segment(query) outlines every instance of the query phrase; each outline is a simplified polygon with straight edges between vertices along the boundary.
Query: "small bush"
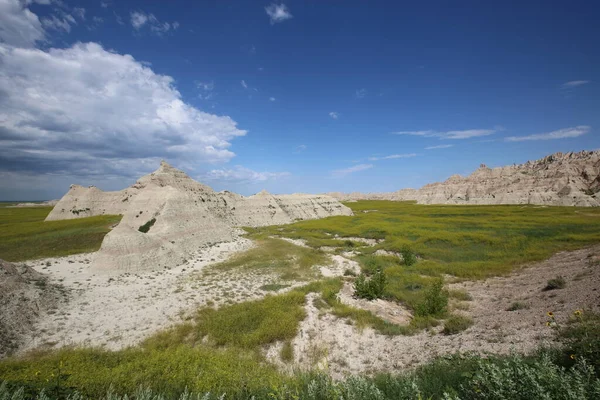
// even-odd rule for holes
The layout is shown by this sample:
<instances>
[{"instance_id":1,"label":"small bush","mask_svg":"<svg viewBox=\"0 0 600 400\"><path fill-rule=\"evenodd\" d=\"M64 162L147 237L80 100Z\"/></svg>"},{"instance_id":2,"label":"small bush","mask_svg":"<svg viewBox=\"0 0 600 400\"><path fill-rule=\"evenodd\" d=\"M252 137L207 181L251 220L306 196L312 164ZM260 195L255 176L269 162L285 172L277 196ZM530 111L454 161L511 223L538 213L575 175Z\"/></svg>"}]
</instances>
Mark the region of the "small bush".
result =
<instances>
[{"instance_id":1,"label":"small bush","mask_svg":"<svg viewBox=\"0 0 600 400\"><path fill-rule=\"evenodd\" d=\"M564 351L565 359L572 363L577 360L583 358L588 361L596 368L596 372L600 375L600 315L592 312L583 312L577 310L569 322L558 329L558 337L565 344Z\"/></svg>"},{"instance_id":2,"label":"small bush","mask_svg":"<svg viewBox=\"0 0 600 400\"><path fill-rule=\"evenodd\" d=\"M356 276L356 274L353 270L349 269L345 269L344 272L344 276Z\"/></svg>"},{"instance_id":3,"label":"small bush","mask_svg":"<svg viewBox=\"0 0 600 400\"><path fill-rule=\"evenodd\" d=\"M456 334L465 330L473 325L473 321L470 317L458 314L453 314L445 321L443 330L442 332L447 335L451 335Z\"/></svg>"},{"instance_id":4,"label":"small bush","mask_svg":"<svg viewBox=\"0 0 600 400\"><path fill-rule=\"evenodd\" d=\"M376 273L369 279L366 278L364 274L359 275L355 281L354 286L354 293L356 297L363 298L368 300L372 300L383 297L385 288L386 280L384 272L379 268Z\"/></svg>"},{"instance_id":5,"label":"small bush","mask_svg":"<svg viewBox=\"0 0 600 400\"><path fill-rule=\"evenodd\" d=\"M558 276L554 278L549 280L548 279L547 286L542 290L546 291L558 289L562 289L566 286L566 282L564 278L562 276Z\"/></svg>"},{"instance_id":6,"label":"small bush","mask_svg":"<svg viewBox=\"0 0 600 400\"><path fill-rule=\"evenodd\" d=\"M440 317L444 316L447 311L448 301L448 292L443 289L443 281L439 279L426 291L424 301L418 304L415 310L415 314L422 317L429 316L435 316Z\"/></svg>"},{"instance_id":7,"label":"small bush","mask_svg":"<svg viewBox=\"0 0 600 400\"><path fill-rule=\"evenodd\" d=\"M281 360L287 363L293 361L294 357L294 352L293 347L291 341L285 341L280 352L280 354Z\"/></svg>"},{"instance_id":8,"label":"small bush","mask_svg":"<svg viewBox=\"0 0 600 400\"><path fill-rule=\"evenodd\" d=\"M157 219L153 218L147 222L143 225L138 228L138 232L139 231L143 233L147 233L154 224L155 224L156 220Z\"/></svg>"},{"instance_id":9,"label":"small bush","mask_svg":"<svg viewBox=\"0 0 600 400\"><path fill-rule=\"evenodd\" d=\"M403 259L403 263L407 266L411 266L415 264L417 261L416 255L410 248L406 247L401 250L401 254Z\"/></svg>"},{"instance_id":10,"label":"small bush","mask_svg":"<svg viewBox=\"0 0 600 400\"><path fill-rule=\"evenodd\" d=\"M467 291L463 290L451 290L447 293L449 293L449 297L462 301L472 301L473 299L472 297Z\"/></svg>"},{"instance_id":11,"label":"small bush","mask_svg":"<svg viewBox=\"0 0 600 400\"><path fill-rule=\"evenodd\" d=\"M529 305L525 303L516 301L518 302L514 302L505 310L508 311L515 311L529 308Z\"/></svg>"}]
</instances>

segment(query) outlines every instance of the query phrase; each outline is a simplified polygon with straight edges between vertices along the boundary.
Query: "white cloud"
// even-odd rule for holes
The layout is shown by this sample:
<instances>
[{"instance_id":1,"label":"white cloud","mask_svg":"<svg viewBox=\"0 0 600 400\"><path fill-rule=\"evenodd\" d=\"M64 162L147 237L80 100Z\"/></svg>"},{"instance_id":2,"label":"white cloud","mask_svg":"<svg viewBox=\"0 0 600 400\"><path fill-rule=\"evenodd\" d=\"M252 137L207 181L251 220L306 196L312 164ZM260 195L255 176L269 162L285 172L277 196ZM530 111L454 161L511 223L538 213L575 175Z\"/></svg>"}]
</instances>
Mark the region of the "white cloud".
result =
<instances>
[{"instance_id":1,"label":"white cloud","mask_svg":"<svg viewBox=\"0 0 600 400\"><path fill-rule=\"evenodd\" d=\"M358 90L355 93L355 97L358 99L364 98L367 94L367 90L363 88Z\"/></svg>"},{"instance_id":2,"label":"white cloud","mask_svg":"<svg viewBox=\"0 0 600 400\"><path fill-rule=\"evenodd\" d=\"M371 161L375 161L392 159L409 158L414 157L417 155L415 153L412 153L408 154L396 154L380 157L369 157L368 159Z\"/></svg>"},{"instance_id":3,"label":"white cloud","mask_svg":"<svg viewBox=\"0 0 600 400\"><path fill-rule=\"evenodd\" d=\"M102 8L107 8L111 5L107 2L102 1L100 4Z\"/></svg>"},{"instance_id":4,"label":"white cloud","mask_svg":"<svg viewBox=\"0 0 600 400\"><path fill-rule=\"evenodd\" d=\"M42 21L44 28L59 31L70 32L71 28L71 24L75 20L71 21L66 18L61 19L54 15L50 16L52 17L43 18ZM70 14L69 17L74 18Z\"/></svg>"},{"instance_id":5,"label":"white cloud","mask_svg":"<svg viewBox=\"0 0 600 400\"><path fill-rule=\"evenodd\" d=\"M353 173L366 170L373 168L373 164L360 164L348 168L335 170L330 173L334 177L341 178Z\"/></svg>"},{"instance_id":6,"label":"white cloud","mask_svg":"<svg viewBox=\"0 0 600 400\"><path fill-rule=\"evenodd\" d=\"M169 31L178 29L180 25L177 21L171 23L167 22L161 22L151 13L146 13L142 11L135 11L130 13L130 20L133 27L139 32L144 26L148 26L151 32L159 36L160 36Z\"/></svg>"},{"instance_id":7,"label":"white cloud","mask_svg":"<svg viewBox=\"0 0 600 400\"><path fill-rule=\"evenodd\" d=\"M291 175L287 172L258 172L238 165L229 169L214 169L205 174L202 178L200 179L210 181L245 182L252 183L262 182L270 180L276 180Z\"/></svg>"},{"instance_id":8,"label":"white cloud","mask_svg":"<svg viewBox=\"0 0 600 400\"><path fill-rule=\"evenodd\" d=\"M425 148L425 150L442 149L453 147L455 145L450 144L446 144L444 145L430 146Z\"/></svg>"},{"instance_id":9,"label":"white cloud","mask_svg":"<svg viewBox=\"0 0 600 400\"><path fill-rule=\"evenodd\" d=\"M303 144L301 145L300 145L296 148L295 153L300 153L304 151L309 147Z\"/></svg>"},{"instance_id":10,"label":"white cloud","mask_svg":"<svg viewBox=\"0 0 600 400\"><path fill-rule=\"evenodd\" d=\"M405 131L393 132L393 134L398 135L408 135L428 137L438 137L442 139L466 139L476 137L486 136L491 135L501 130L501 127L496 127L493 129L476 129L462 130L448 131L442 132L430 130L414 131Z\"/></svg>"},{"instance_id":11,"label":"white cloud","mask_svg":"<svg viewBox=\"0 0 600 400\"><path fill-rule=\"evenodd\" d=\"M77 7L72 10L72 14L76 17L81 20L85 20L85 14L86 10L85 9L80 7Z\"/></svg>"},{"instance_id":12,"label":"white cloud","mask_svg":"<svg viewBox=\"0 0 600 400\"><path fill-rule=\"evenodd\" d=\"M575 81L570 81L565 83L562 85L560 86L564 89L571 89L580 86L585 85L591 83L591 81L587 80L573 80Z\"/></svg>"},{"instance_id":13,"label":"white cloud","mask_svg":"<svg viewBox=\"0 0 600 400\"><path fill-rule=\"evenodd\" d=\"M279 4L273 3L266 7L265 6L265 10L268 15L270 19L270 24L280 23L292 18L294 18L285 4Z\"/></svg>"},{"instance_id":14,"label":"white cloud","mask_svg":"<svg viewBox=\"0 0 600 400\"><path fill-rule=\"evenodd\" d=\"M592 128L589 126L575 126L577 127L566 128L546 133L527 135L529 136L523 136L515 137L517 136L506 137L505 140L511 142L529 141L546 140L550 140L570 138L578 137L588 133Z\"/></svg>"},{"instance_id":15,"label":"white cloud","mask_svg":"<svg viewBox=\"0 0 600 400\"><path fill-rule=\"evenodd\" d=\"M146 24L148 20L148 16L144 13L135 11L136 12L131 12L130 16L132 25L135 29L139 29L144 25Z\"/></svg>"},{"instance_id":16,"label":"white cloud","mask_svg":"<svg viewBox=\"0 0 600 400\"><path fill-rule=\"evenodd\" d=\"M244 81L246 80L241 80L241 85L244 89L248 89L248 86L246 82Z\"/></svg>"},{"instance_id":17,"label":"white cloud","mask_svg":"<svg viewBox=\"0 0 600 400\"><path fill-rule=\"evenodd\" d=\"M198 97L203 100L209 100L213 98L214 96L214 91L213 93L215 86L214 81L206 82L196 81L195 83L197 87L200 91L200 93Z\"/></svg>"},{"instance_id":18,"label":"white cloud","mask_svg":"<svg viewBox=\"0 0 600 400\"><path fill-rule=\"evenodd\" d=\"M269 101L274 102L276 101L276 98L272 97L271 98L270 96Z\"/></svg>"},{"instance_id":19,"label":"white cloud","mask_svg":"<svg viewBox=\"0 0 600 400\"><path fill-rule=\"evenodd\" d=\"M338 112L333 112L333 111L329 113L329 116L333 119L338 119L340 115Z\"/></svg>"},{"instance_id":20,"label":"white cloud","mask_svg":"<svg viewBox=\"0 0 600 400\"><path fill-rule=\"evenodd\" d=\"M12 46L27 47L33 47L35 43L44 41L45 37L45 33L39 18L27 8L24 6L23 2L16 0L0 0L0 43L4 43Z\"/></svg>"},{"instance_id":21,"label":"white cloud","mask_svg":"<svg viewBox=\"0 0 600 400\"><path fill-rule=\"evenodd\" d=\"M16 48L0 44L0 153L0 170L48 174L75 173L86 176L110 174L128 177L134 171L154 165L160 157L195 166L205 163L227 162L236 155L229 150L232 139L245 135L246 131L238 129L235 122L229 116L218 116L201 111L183 101L170 76L160 75L131 56L108 51L94 43L78 43L69 48L47 50Z\"/></svg>"}]
</instances>

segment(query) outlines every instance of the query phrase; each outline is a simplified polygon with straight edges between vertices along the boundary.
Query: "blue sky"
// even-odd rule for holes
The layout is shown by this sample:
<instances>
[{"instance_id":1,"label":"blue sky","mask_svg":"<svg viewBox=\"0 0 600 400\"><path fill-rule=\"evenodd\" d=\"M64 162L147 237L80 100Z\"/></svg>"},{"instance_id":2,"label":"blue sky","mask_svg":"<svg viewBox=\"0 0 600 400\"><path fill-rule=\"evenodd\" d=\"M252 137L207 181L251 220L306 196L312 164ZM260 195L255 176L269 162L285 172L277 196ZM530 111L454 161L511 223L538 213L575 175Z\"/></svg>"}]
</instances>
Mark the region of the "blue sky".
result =
<instances>
[{"instance_id":1,"label":"blue sky","mask_svg":"<svg viewBox=\"0 0 600 400\"><path fill-rule=\"evenodd\" d=\"M0 200L59 198L72 182L115 191L132 183L140 174L151 172L163 158L213 187L251 194L264 188L275 193L343 191L391 191L442 180L456 173L466 175L482 164L498 166L540 158L550 153L598 149L600 60L600 4L593 1L553 1L501 2L457 1L389 2L293 0L284 2L234 1L112 1L0 0L0 94L0 190Z\"/></svg>"}]
</instances>

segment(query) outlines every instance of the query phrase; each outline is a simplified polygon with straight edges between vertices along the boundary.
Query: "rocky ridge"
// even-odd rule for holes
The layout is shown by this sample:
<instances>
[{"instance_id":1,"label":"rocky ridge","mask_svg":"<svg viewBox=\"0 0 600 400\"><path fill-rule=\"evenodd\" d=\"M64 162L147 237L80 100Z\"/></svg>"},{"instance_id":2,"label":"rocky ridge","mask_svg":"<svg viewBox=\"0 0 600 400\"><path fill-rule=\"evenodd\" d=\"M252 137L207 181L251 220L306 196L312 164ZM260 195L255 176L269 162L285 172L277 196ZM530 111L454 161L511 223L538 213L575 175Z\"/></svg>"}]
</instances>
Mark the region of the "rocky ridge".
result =
<instances>
[{"instance_id":1,"label":"rocky ridge","mask_svg":"<svg viewBox=\"0 0 600 400\"><path fill-rule=\"evenodd\" d=\"M183 263L199 248L217 243L233 241L237 238L240 225L252 227L290 223L297 220L313 219L336 215L352 215L352 211L329 196L300 194L286 195L273 195L265 191L248 197L226 191L216 192L211 188L192 179L181 171L162 161L158 170L139 179L134 185L121 191L105 192L93 186L87 188L74 184L49 214L46 220L59 220L101 215L117 214L122 215L122 220L104 239L100 249L92 259L92 269L99 271L126 271L144 269L148 270L170 268Z\"/></svg>"},{"instance_id":2,"label":"rocky ridge","mask_svg":"<svg viewBox=\"0 0 600 400\"><path fill-rule=\"evenodd\" d=\"M493 168L489 168L483 164L469 176L453 175L445 181L426 185L419 189L405 189L388 193L327 193L332 197L345 201L371 199L404 201L413 200L421 204L525 204L592 207L600 206L600 151L580 151L582 152L556 153L535 161L529 161L523 164Z\"/></svg>"}]
</instances>

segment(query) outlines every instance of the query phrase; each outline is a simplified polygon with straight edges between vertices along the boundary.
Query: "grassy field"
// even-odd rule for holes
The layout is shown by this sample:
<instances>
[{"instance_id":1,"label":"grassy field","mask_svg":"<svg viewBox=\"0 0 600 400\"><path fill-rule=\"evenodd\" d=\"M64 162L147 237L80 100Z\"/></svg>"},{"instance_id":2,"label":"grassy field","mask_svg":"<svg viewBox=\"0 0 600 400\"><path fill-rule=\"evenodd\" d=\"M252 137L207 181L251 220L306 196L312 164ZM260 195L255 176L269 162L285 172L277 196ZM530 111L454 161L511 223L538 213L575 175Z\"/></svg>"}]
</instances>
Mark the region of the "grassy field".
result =
<instances>
[{"instance_id":1,"label":"grassy field","mask_svg":"<svg viewBox=\"0 0 600 400\"><path fill-rule=\"evenodd\" d=\"M352 250L358 253L356 257L366 274L371 274L379 268L384 269L387 279L386 297L402 302L413 309L424 300L425 289L439 278L451 276L460 279L479 279L508 273L517 267L529 262L542 260L559 251L575 249L600 242L600 210L568 207L514 206L424 206L406 202L370 201L346 203L355 212L355 217L334 217L318 220L303 221L288 225L247 229L251 238L259 239L275 235L303 240L314 249L319 249L323 246L334 246L337 252ZM399 253L407 249L416 254L420 260L412 265L406 265L396 256L375 256L377 250ZM353 237L377 239L379 243L373 247L356 241L351 241Z\"/></svg>"},{"instance_id":2,"label":"grassy field","mask_svg":"<svg viewBox=\"0 0 600 400\"><path fill-rule=\"evenodd\" d=\"M277 342L286 343L280 357L288 361L294 356L289 344L305 315L303 306L307 293L316 292L322 296L315 304L321 311L352 320L357 327L369 325L388 335L408 334L446 319L445 329L459 331L470 322L424 307L441 295L468 300L470 295L462 292L436 293L442 279L479 279L508 272L525 263L547 258L556 251L573 249L596 243L600 240L600 210L533 206L423 206L407 203L366 201L347 204L355 213L355 217L335 217L275 227L247 229L249 237L257 241L257 246L211 269L220 273L234 269L250 269L279 274L282 281L293 279L307 281L305 286L259 300L200 310L186 322L152 336L139 346L112 352L99 349L69 349L33 353L25 357L0 361L0 380L6 380L11 387L24 387L29 394L44 387L51 397L60 398L71 391L78 390L94 398L101 398L111 386L116 393L133 395L141 386L175 399L187 389L199 393L211 392L207 398L247 398L378 399L406 398L463 399L596 398L600 391L597 369L600 365L600 317L577 323L570 331L560 332L566 344L530 357L491 357L487 359L462 355L437 360L415 371L333 382L323 374L282 374L263 357L264 346ZM336 254L352 250L366 276L383 269L387 282L384 296L416 310L425 310L408 328L390 324L368 312L341 304L335 296L342 286L342 278L316 280L314 265L321 265L328 260L323 245ZM38 238L40 249L47 248L46 237L37 233L47 210L30 209L19 216L13 214L12 237L24 242ZM396 255L376 256L377 249L395 253L410 251L418 255L416 263L409 265ZM308 247L300 247L273 237L280 236L306 240ZM378 239L376 246L364 245L355 237ZM10 219L0 210L0 223L8 225ZM587 365L577 364L580 356L589 360Z\"/></svg>"},{"instance_id":3,"label":"grassy field","mask_svg":"<svg viewBox=\"0 0 600 400\"><path fill-rule=\"evenodd\" d=\"M111 226L119 222L121 218L120 216L101 216L68 220L43 222L53 207L8 208L0 206L0 258L9 261L20 261L45 257L55 257L98 250L104 237L109 231Z\"/></svg>"}]
</instances>

